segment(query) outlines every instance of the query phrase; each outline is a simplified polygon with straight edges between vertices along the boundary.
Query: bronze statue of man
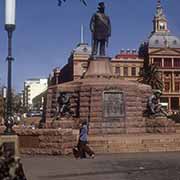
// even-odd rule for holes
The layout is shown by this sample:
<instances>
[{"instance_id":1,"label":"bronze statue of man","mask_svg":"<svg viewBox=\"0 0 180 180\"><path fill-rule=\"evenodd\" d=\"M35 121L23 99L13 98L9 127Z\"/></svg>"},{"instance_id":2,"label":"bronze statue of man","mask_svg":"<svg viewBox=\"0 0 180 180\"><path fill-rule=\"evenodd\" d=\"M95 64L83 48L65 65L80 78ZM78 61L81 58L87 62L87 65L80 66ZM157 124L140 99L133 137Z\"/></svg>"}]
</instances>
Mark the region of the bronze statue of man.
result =
<instances>
[{"instance_id":1,"label":"bronze statue of man","mask_svg":"<svg viewBox=\"0 0 180 180\"><path fill-rule=\"evenodd\" d=\"M105 6L104 2L100 2L99 4L98 11L92 16L90 24L90 29L92 33L92 55L93 57L97 55L98 53L98 48L99 50L99 56L104 56L106 55L105 50L106 45L108 45L108 39L111 35L111 25L109 17L105 14Z\"/></svg>"}]
</instances>

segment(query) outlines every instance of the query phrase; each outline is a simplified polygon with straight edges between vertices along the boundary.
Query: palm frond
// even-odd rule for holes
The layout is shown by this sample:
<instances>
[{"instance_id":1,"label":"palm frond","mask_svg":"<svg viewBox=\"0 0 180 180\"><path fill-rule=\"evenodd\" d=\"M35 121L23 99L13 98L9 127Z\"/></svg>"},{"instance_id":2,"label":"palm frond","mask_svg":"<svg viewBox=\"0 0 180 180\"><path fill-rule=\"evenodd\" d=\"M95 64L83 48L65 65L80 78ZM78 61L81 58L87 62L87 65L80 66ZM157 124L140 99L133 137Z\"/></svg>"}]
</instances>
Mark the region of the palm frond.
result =
<instances>
[{"instance_id":1,"label":"palm frond","mask_svg":"<svg viewBox=\"0 0 180 180\"><path fill-rule=\"evenodd\" d=\"M153 89L157 89L161 90L163 89L163 85L160 75L161 75L159 71L158 70L157 66L154 64L153 64L146 66L140 73L140 77L138 81L142 83L150 85L152 88Z\"/></svg>"}]
</instances>

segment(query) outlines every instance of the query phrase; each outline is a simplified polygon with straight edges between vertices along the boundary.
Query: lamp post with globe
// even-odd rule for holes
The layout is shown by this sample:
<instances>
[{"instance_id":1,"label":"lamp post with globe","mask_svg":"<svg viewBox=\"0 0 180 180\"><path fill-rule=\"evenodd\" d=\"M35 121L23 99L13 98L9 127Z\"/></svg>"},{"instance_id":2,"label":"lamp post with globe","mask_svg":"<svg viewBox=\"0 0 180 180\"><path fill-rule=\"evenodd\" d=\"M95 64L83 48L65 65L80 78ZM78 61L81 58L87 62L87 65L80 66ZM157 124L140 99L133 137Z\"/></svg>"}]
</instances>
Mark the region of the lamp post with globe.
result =
<instances>
[{"instance_id":1,"label":"lamp post with globe","mask_svg":"<svg viewBox=\"0 0 180 180\"><path fill-rule=\"evenodd\" d=\"M12 36L16 26L15 23L15 18L16 4L16 0L5 0L5 30L7 31L8 37L8 55L6 59L8 63L8 67L7 82L7 100L6 113L5 124L6 128L4 132L4 134L14 134L14 132L12 128L13 126L13 121L12 104L12 63L14 59L12 56Z\"/></svg>"}]
</instances>

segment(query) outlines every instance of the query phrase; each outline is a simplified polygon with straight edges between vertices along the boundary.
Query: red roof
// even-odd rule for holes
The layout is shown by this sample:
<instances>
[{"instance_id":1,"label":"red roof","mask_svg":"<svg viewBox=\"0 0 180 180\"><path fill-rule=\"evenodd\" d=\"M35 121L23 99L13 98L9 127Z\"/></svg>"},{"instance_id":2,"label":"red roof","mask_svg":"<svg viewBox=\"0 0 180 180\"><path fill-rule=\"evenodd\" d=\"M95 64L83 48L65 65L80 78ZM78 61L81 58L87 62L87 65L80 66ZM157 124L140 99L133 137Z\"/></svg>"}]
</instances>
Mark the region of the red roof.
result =
<instances>
[{"instance_id":1,"label":"red roof","mask_svg":"<svg viewBox=\"0 0 180 180\"><path fill-rule=\"evenodd\" d=\"M122 59L120 58L127 59L135 59L139 57L138 54L132 54L122 53L124 54L119 54L114 57L117 59Z\"/></svg>"}]
</instances>

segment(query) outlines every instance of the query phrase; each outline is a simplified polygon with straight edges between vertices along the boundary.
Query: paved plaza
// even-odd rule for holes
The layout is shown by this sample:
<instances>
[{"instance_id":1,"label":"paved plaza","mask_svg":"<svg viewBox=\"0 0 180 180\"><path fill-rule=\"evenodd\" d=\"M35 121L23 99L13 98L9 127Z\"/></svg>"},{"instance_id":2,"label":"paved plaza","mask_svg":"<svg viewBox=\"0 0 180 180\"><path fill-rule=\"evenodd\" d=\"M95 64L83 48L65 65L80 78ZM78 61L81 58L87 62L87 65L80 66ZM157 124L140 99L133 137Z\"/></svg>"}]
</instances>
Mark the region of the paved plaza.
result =
<instances>
[{"instance_id":1,"label":"paved plaza","mask_svg":"<svg viewBox=\"0 0 180 180\"><path fill-rule=\"evenodd\" d=\"M95 159L91 159L77 160L70 156L66 157L41 156L29 157L23 157L22 159L24 167L28 180L180 180L180 153L138 153L136 154L125 154L103 155L97 155Z\"/></svg>"}]
</instances>

